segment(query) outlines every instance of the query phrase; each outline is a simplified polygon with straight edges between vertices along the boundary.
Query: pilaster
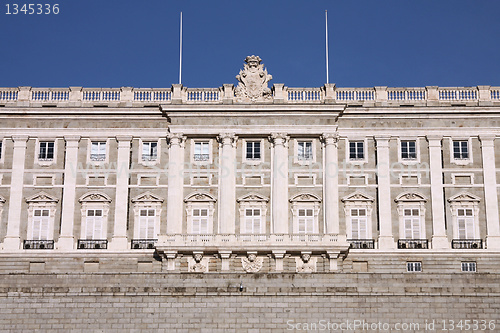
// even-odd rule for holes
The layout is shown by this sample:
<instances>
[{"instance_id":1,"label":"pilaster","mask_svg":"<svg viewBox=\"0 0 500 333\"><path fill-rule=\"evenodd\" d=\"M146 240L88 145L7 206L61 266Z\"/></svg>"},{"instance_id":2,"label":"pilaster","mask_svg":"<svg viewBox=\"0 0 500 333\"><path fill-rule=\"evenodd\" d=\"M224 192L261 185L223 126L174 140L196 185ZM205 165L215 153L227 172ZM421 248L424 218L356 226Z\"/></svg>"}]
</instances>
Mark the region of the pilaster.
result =
<instances>
[{"instance_id":1,"label":"pilaster","mask_svg":"<svg viewBox=\"0 0 500 333\"><path fill-rule=\"evenodd\" d=\"M321 137L325 149L324 180L324 200L323 200L325 215L325 233L330 234L339 234L339 204L338 181L338 174L339 170L338 165L338 140L339 138L337 133L324 133Z\"/></svg>"},{"instance_id":2,"label":"pilaster","mask_svg":"<svg viewBox=\"0 0 500 333\"><path fill-rule=\"evenodd\" d=\"M271 198L272 210L272 224L273 228L272 232L280 234L281 233L285 234L289 233L288 218L288 142L289 138L286 133L271 133L270 140L273 146L272 182Z\"/></svg>"},{"instance_id":3,"label":"pilaster","mask_svg":"<svg viewBox=\"0 0 500 333\"><path fill-rule=\"evenodd\" d=\"M186 138L182 133L169 133L167 139L169 150L168 175L167 209L166 234L178 234L182 233L183 201L183 177L184 145Z\"/></svg>"},{"instance_id":4,"label":"pilaster","mask_svg":"<svg viewBox=\"0 0 500 333\"><path fill-rule=\"evenodd\" d=\"M390 135L381 135L375 137L377 148L377 159L378 163L377 167L378 177L378 206L380 226L379 242L379 249L391 249L395 248L392 226L392 215L391 217L392 207L390 181L390 164L389 145Z\"/></svg>"},{"instance_id":5,"label":"pilaster","mask_svg":"<svg viewBox=\"0 0 500 333\"><path fill-rule=\"evenodd\" d=\"M217 138L221 146L220 167L219 175L220 181L220 199L219 228L219 232L223 234L235 234L236 204L236 148L237 136L233 133L221 133Z\"/></svg>"}]
</instances>

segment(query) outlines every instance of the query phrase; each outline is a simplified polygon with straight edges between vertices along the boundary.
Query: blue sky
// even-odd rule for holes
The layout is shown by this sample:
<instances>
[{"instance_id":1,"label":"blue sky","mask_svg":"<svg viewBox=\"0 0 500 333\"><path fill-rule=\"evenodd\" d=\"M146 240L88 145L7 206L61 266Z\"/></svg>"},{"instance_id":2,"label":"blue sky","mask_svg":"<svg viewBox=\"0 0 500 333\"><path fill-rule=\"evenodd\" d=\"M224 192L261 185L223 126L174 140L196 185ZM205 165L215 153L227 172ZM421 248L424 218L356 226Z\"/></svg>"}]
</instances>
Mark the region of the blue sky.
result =
<instances>
[{"instance_id":1,"label":"blue sky","mask_svg":"<svg viewBox=\"0 0 500 333\"><path fill-rule=\"evenodd\" d=\"M6 4L13 5L13 1L1 0L0 33L0 86L66 87L71 86L98 87L169 87L178 81L179 12L184 12L183 85L190 87L217 87L225 83L237 83L235 78L247 55L259 55L273 78L271 83L282 83L291 87L318 87L326 83L325 66L324 10L328 10L330 51L330 81L342 87L369 87L378 85L404 87L433 85L450 86L500 85L500 0L267 0L242 1L236 0L135 0L44 0L37 3L59 3L59 15L6 15ZM24 0L17 0L21 6Z\"/></svg>"}]
</instances>

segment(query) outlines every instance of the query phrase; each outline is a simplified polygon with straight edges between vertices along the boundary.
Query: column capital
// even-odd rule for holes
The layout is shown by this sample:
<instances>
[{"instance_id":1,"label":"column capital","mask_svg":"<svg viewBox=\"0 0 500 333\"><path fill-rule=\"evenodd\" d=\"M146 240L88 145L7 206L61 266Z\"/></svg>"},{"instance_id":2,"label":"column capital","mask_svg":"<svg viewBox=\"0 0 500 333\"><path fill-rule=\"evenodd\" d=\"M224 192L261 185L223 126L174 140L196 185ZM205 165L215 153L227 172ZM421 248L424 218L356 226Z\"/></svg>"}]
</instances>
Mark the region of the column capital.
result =
<instances>
[{"instance_id":1,"label":"column capital","mask_svg":"<svg viewBox=\"0 0 500 333\"><path fill-rule=\"evenodd\" d=\"M443 136L438 134L429 134L431 135L427 135L426 138L428 142L434 141L434 142L438 141L440 142L443 138Z\"/></svg>"},{"instance_id":2,"label":"column capital","mask_svg":"<svg viewBox=\"0 0 500 333\"><path fill-rule=\"evenodd\" d=\"M186 136L183 135L183 133L168 133L167 136L167 142L169 147L177 145L181 147L182 148L184 147L185 139L186 141Z\"/></svg>"},{"instance_id":3,"label":"column capital","mask_svg":"<svg viewBox=\"0 0 500 333\"><path fill-rule=\"evenodd\" d=\"M324 144L326 146L330 145L334 145L336 148L338 145L339 136L337 132L333 132L335 133L323 133L320 138L320 139Z\"/></svg>"},{"instance_id":4,"label":"column capital","mask_svg":"<svg viewBox=\"0 0 500 333\"><path fill-rule=\"evenodd\" d=\"M238 138L235 134L236 133L220 133L217 137L217 141L223 145L232 145L234 148Z\"/></svg>"},{"instance_id":5,"label":"column capital","mask_svg":"<svg viewBox=\"0 0 500 333\"><path fill-rule=\"evenodd\" d=\"M271 135L269 137L269 141L275 146L282 146L287 147L287 144L290 138L287 134L288 133L279 132L281 133L271 133Z\"/></svg>"},{"instance_id":6,"label":"column capital","mask_svg":"<svg viewBox=\"0 0 500 333\"><path fill-rule=\"evenodd\" d=\"M120 136L116 136L116 140L119 142L127 141L129 142L131 141L133 137L129 135L118 135Z\"/></svg>"},{"instance_id":7,"label":"column capital","mask_svg":"<svg viewBox=\"0 0 500 333\"><path fill-rule=\"evenodd\" d=\"M375 135L374 138L375 139L377 148L387 148L389 147L389 143L391 136L390 134L382 134L378 135Z\"/></svg>"},{"instance_id":8,"label":"column capital","mask_svg":"<svg viewBox=\"0 0 500 333\"><path fill-rule=\"evenodd\" d=\"M26 143L29 138L29 136L27 135L14 135L13 134L12 139L14 142L18 142L22 143L22 142Z\"/></svg>"},{"instance_id":9,"label":"column capital","mask_svg":"<svg viewBox=\"0 0 500 333\"><path fill-rule=\"evenodd\" d=\"M69 136L64 136L64 140L67 142L79 142L81 138L81 136L77 135L67 135Z\"/></svg>"},{"instance_id":10,"label":"column capital","mask_svg":"<svg viewBox=\"0 0 500 333\"><path fill-rule=\"evenodd\" d=\"M493 147L496 136L495 134L482 134L478 136L481 142L481 146L484 146Z\"/></svg>"}]
</instances>

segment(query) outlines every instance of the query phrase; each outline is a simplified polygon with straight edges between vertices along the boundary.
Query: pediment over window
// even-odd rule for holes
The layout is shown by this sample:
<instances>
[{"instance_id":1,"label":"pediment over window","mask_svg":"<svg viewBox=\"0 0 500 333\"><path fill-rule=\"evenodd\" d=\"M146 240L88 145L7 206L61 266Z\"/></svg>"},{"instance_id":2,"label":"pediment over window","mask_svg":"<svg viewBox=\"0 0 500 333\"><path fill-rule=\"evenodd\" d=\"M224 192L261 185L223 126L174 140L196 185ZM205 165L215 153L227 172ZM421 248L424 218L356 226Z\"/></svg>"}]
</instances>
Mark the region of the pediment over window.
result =
<instances>
[{"instance_id":1,"label":"pediment over window","mask_svg":"<svg viewBox=\"0 0 500 333\"><path fill-rule=\"evenodd\" d=\"M343 202L348 201L362 201L364 202L369 201L373 202L374 200L374 198L364 193L357 191L353 193L346 196L341 199Z\"/></svg>"},{"instance_id":2,"label":"pediment over window","mask_svg":"<svg viewBox=\"0 0 500 333\"><path fill-rule=\"evenodd\" d=\"M187 202L215 202L216 200L214 196L209 193L205 192L194 192L185 197L184 201Z\"/></svg>"},{"instance_id":3,"label":"pediment over window","mask_svg":"<svg viewBox=\"0 0 500 333\"><path fill-rule=\"evenodd\" d=\"M101 192L90 192L85 194L79 198L79 202L106 202L108 203L112 201L110 197L106 194Z\"/></svg>"},{"instance_id":4,"label":"pediment over window","mask_svg":"<svg viewBox=\"0 0 500 333\"><path fill-rule=\"evenodd\" d=\"M462 192L453 196L448 199L449 202L478 202L481 200L480 197L477 196L468 192Z\"/></svg>"},{"instance_id":5,"label":"pediment over window","mask_svg":"<svg viewBox=\"0 0 500 333\"><path fill-rule=\"evenodd\" d=\"M311 193L301 193L294 196L290 199L290 202L321 202L321 198L315 194Z\"/></svg>"},{"instance_id":6,"label":"pediment over window","mask_svg":"<svg viewBox=\"0 0 500 333\"><path fill-rule=\"evenodd\" d=\"M38 193L27 198L26 197L26 202L29 203L38 203L36 202L44 203L53 202L55 203L59 201L57 198L45 192L42 191Z\"/></svg>"},{"instance_id":7,"label":"pediment over window","mask_svg":"<svg viewBox=\"0 0 500 333\"><path fill-rule=\"evenodd\" d=\"M423 202L427 201L427 198L423 195L419 193L415 192L406 192L401 194L396 197L395 202Z\"/></svg>"},{"instance_id":8,"label":"pediment over window","mask_svg":"<svg viewBox=\"0 0 500 333\"><path fill-rule=\"evenodd\" d=\"M146 192L141 194L131 199L133 200L130 200L134 203L150 203L154 202L157 203L161 203L165 200L149 191Z\"/></svg>"},{"instance_id":9,"label":"pediment over window","mask_svg":"<svg viewBox=\"0 0 500 333\"><path fill-rule=\"evenodd\" d=\"M242 196L237 199L237 202L260 202L264 201L267 202L269 201L269 198L260 194L254 193L249 193Z\"/></svg>"}]
</instances>

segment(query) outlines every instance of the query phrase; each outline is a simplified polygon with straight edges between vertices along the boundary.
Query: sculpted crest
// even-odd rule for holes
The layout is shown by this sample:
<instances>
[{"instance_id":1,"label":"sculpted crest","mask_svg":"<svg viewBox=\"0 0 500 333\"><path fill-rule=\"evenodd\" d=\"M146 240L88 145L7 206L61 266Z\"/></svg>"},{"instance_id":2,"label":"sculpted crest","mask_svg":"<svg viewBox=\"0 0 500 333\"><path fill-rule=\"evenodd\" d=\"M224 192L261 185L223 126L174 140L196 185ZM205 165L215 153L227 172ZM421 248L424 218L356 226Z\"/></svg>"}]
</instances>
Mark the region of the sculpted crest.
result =
<instances>
[{"instance_id":1,"label":"sculpted crest","mask_svg":"<svg viewBox=\"0 0 500 333\"><path fill-rule=\"evenodd\" d=\"M236 100L239 102L258 102L272 99L272 95L271 91L268 87L268 82L272 79L272 75L269 75L261 62L262 61L260 57L252 55L253 56L247 56L245 60L244 69L240 71L236 78L240 82L236 88L235 93Z\"/></svg>"}]
</instances>

